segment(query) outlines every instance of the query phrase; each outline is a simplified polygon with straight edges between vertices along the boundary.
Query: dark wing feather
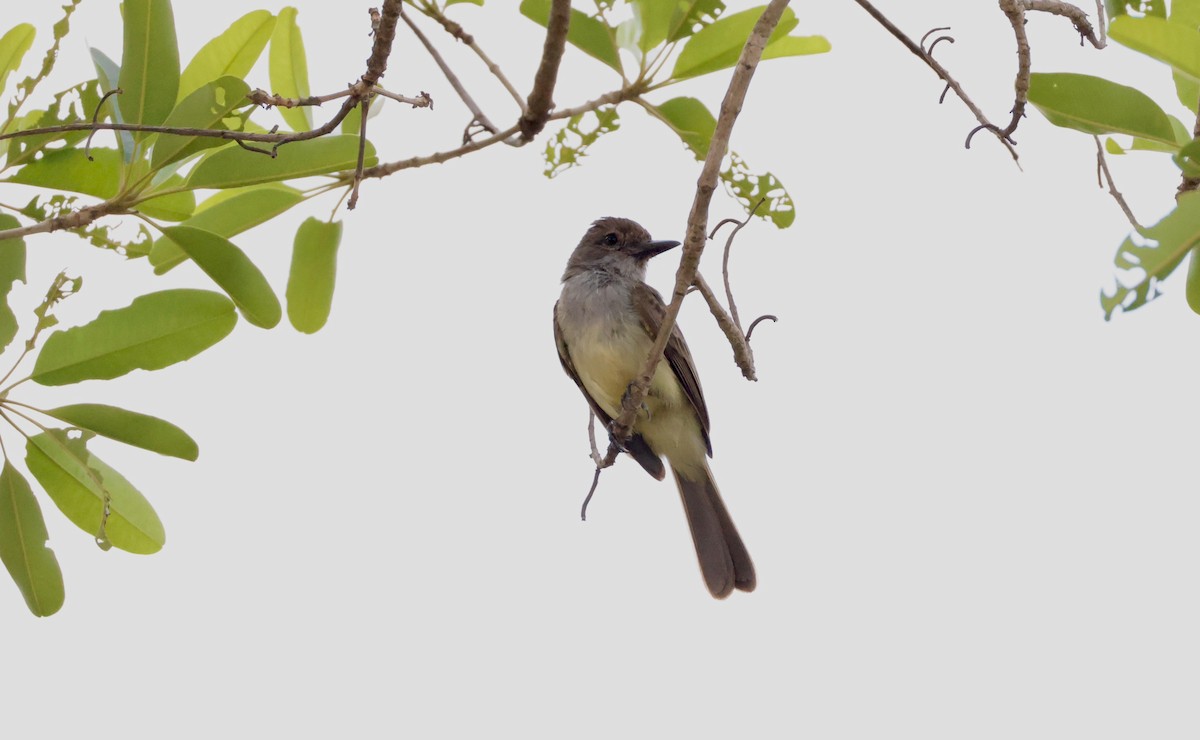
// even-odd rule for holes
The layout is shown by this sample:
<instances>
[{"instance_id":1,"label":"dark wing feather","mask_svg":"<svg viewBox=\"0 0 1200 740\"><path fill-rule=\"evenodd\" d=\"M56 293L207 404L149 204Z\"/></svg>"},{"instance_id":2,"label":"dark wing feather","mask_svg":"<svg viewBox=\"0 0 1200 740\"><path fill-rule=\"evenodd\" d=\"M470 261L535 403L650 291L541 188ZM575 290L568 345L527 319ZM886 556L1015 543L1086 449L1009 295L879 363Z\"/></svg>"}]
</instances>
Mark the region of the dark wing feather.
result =
<instances>
[{"instance_id":1,"label":"dark wing feather","mask_svg":"<svg viewBox=\"0 0 1200 740\"><path fill-rule=\"evenodd\" d=\"M564 371L573 380L584 396L593 412L601 421L606 430L611 426L612 419L589 394L581 381L570 357L568 346L563 336L557 317L557 302L554 309L553 329L558 353ZM665 468L660 457L652 451L640 434L633 434L625 446L627 452L650 474L658 480L665 479Z\"/></svg>"},{"instance_id":2,"label":"dark wing feather","mask_svg":"<svg viewBox=\"0 0 1200 740\"><path fill-rule=\"evenodd\" d=\"M710 425L708 413L699 380L693 364L691 353L678 326L674 325L664 351L665 358L678 379L701 424L708 455L713 454L709 437ZM651 287L640 282L633 290L633 303L639 314L643 327L651 338L656 337L666 312L666 306L660 294Z\"/></svg>"}]
</instances>

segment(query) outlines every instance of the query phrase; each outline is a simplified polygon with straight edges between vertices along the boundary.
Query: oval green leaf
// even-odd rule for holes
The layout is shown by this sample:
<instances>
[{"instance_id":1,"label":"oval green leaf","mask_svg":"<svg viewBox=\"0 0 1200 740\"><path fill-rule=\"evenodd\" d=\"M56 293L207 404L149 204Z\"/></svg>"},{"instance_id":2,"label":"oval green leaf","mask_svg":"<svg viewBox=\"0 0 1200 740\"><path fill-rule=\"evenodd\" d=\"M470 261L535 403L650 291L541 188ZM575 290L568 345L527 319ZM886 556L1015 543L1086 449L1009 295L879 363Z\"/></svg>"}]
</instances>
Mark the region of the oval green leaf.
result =
<instances>
[{"instance_id":1,"label":"oval green leaf","mask_svg":"<svg viewBox=\"0 0 1200 740\"><path fill-rule=\"evenodd\" d=\"M187 219L193 214L196 204L195 193L188 191L180 191L157 196L152 193L147 194L146 199L134 201L136 208L147 215L165 221L179 222ZM183 179L174 174L161 188L167 189L183 185Z\"/></svg>"},{"instance_id":2,"label":"oval green leaf","mask_svg":"<svg viewBox=\"0 0 1200 740\"><path fill-rule=\"evenodd\" d=\"M270 184L241 191L222 191L200 204L195 215L179 225L201 229L228 238L232 237L279 215L303 200L302 194L297 190L286 185ZM187 260L187 254L169 237L164 235L155 241L150 251L149 259L157 274L162 274Z\"/></svg>"},{"instance_id":3,"label":"oval green leaf","mask_svg":"<svg viewBox=\"0 0 1200 740\"><path fill-rule=\"evenodd\" d=\"M124 375L136 369L157 370L191 358L221 340L231 332L237 320L234 304L222 294L192 289L173 289L140 296L127 307L102 312L90 323L54 333L47 340L35 363L31 378L42 385L64 385L91 379L110 379Z\"/></svg>"},{"instance_id":4,"label":"oval green leaf","mask_svg":"<svg viewBox=\"0 0 1200 740\"><path fill-rule=\"evenodd\" d=\"M161 521L146 498L126 479L87 450L83 439L69 439L64 430L52 430L29 438L26 447L26 466L60 509L76 526L99 538L105 499L109 501L109 514L103 530L108 542L125 551L137 554L151 554L160 550L165 542L165 533Z\"/></svg>"},{"instance_id":5,"label":"oval green leaf","mask_svg":"<svg viewBox=\"0 0 1200 740\"><path fill-rule=\"evenodd\" d=\"M1200 31L1183 23L1150 16L1140 18L1124 15L1113 19L1109 29L1109 37L1128 47L1169 65L1174 69L1195 80L1200 80ZM1197 101L1192 101L1190 108Z\"/></svg>"},{"instance_id":6,"label":"oval green leaf","mask_svg":"<svg viewBox=\"0 0 1200 740\"><path fill-rule=\"evenodd\" d=\"M294 328L305 333L314 333L323 327L329 316L334 290L336 271L336 257L342 232L342 222L326 222L313 218L308 218L300 225L295 238L291 266L286 294L288 317Z\"/></svg>"},{"instance_id":7,"label":"oval green leaf","mask_svg":"<svg viewBox=\"0 0 1200 740\"><path fill-rule=\"evenodd\" d=\"M165 455L193 461L199 457L198 445L188 434L175 425L156 417L108 405L87 403L64 406L47 410L43 413L78 428L133 446Z\"/></svg>"},{"instance_id":8,"label":"oval green leaf","mask_svg":"<svg viewBox=\"0 0 1200 740\"><path fill-rule=\"evenodd\" d=\"M160 126L171 111L177 98L179 83L180 67L175 25L170 0L125 0L123 5L124 25L124 42L119 81L119 85L123 92L119 99L120 110L126 122Z\"/></svg>"},{"instance_id":9,"label":"oval green leaf","mask_svg":"<svg viewBox=\"0 0 1200 740\"><path fill-rule=\"evenodd\" d=\"M7 181L51 189L81 193L107 199L116 195L121 163L121 154L114 149L94 148L90 151L93 158L90 162L82 150L72 148L47 152L41 158L31 162L9 177Z\"/></svg>"},{"instance_id":10,"label":"oval green leaf","mask_svg":"<svg viewBox=\"0 0 1200 740\"><path fill-rule=\"evenodd\" d=\"M582 51L604 63L620 73L622 68L615 37L615 31L604 23L578 10L572 9L568 29L567 41ZM548 24L552 0L523 0L520 6L520 13L544 27Z\"/></svg>"},{"instance_id":11,"label":"oval green leaf","mask_svg":"<svg viewBox=\"0 0 1200 740\"><path fill-rule=\"evenodd\" d=\"M337 135L291 143L281 147L273 158L238 147L220 150L198 164L188 179L188 188L228 188L323 174L355 168L357 162L359 137L350 135ZM364 166L374 166L377 162L374 147L366 142Z\"/></svg>"},{"instance_id":12,"label":"oval green leaf","mask_svg":"<svg viewBox=\"0 0 1200 740\"><path fill-rule=\"evenodd\" d=\"M0 558L23 596L30 611L36 616L48 616L58 611L63 604L65 593L61 570L55 554L48 546L48 534L40 507L28 482L6 459L0 477Z\"/></svg>"},{"instance_id":13,"label":"oval green leaf","mask_svg":"<svg viewBox=\"0 0 1200 740\"><path fill-rule=\"evenodd\" d=\"M766 6L760 6L751 9L723 17L698 31L688 40L676 61L672 74L672 79L684 79L698 76L734 66L739 58L750 34ZM768 41L767 49L788 35L798 24L794 11L787 7Z\"/></svg>"},{"instance_id":14,"label":"oval green leaf","mask_svg":"<svg viewBox=\"0 0 1200 740\"><path fill-rule=\"evenodd\" d=\"M31 47L36 35L36 29L31 24L23 23L15 26L6 32L0 39L0 93L4 90L6 81L10 74L18 68L24 56Z\"/></svg>"},{"instance_id":15,"label":"oval green leaf","mask_svg":"<svg viewBox=\"0 0 1200 740\"><path fill-rule=\"evenodd\" d=\"M275 26L275 17L267 10L255 10L239 18L222 33L205 44L195 55L181 74L177 101L181 100L204 85L225 76L245 79L259 58L269 39Z\"/></svg>"},{"instance_id":16,"label":"oval green leaf","mask_svg":"<svg viewBox=\"0 0 1200 740\"><path fill-rule=\"evenodd\" d=\"M164 122L165 126L177 128L224 129L223 121L233 110L247 103L246 96L250 91L248 85L240 79L226 76L201 86L177 105ZM151 168L157 170L185 158L196 151L195 145L198 141L208 145L219 145L223 141L212 137L177 136L160 133L155 139L151 161Z\"/></svg>"},{"instance_id":17,"label":"oval green leaf","mask_svg":"<svg viewBox=\"0 0 1200 740\"><path fill-rule=\"evenodd\" d=\"M1171 124L1165 112L1150 98L1136 89L1093 76L1070 73L1035 73L1031 75L1028 100L1053 124L1095 135L1114 133L1125 133L1174 146L1175 139Z\"/></svg>"},{"instance_id":18,"label":"oval green leaf","mask_svg":"<svg viewBox=\"0 0 1200 740\"><path fill-rule=\"evenodd\" d=\"M269 55L269 78L273 93L288 98L298 99L310 96L306 54L301 32L296 21L297 9L289 6L280 10L272 32ZM277 108L284 120L293 131L306 131L312 128L311 107L302 106L295 108Z\"/></svg>"},{"instance_id":19,"label":"oval green leaf","mask_svg":"<svg viewBox=\"0 0 1200 740\"><path fill-rule=\"evenodd\" d=\"M216 234L192 227L179 226L165 229L163 233L179 246L195 263L227 293L250 323L268 330L278 324L282 316L282 307L266 278L241 249L228 240Z\"/></svg>"},{"instance_id":20,"label":"oval green leaf","mask_svg":"<svg viewBox=\"0 0 1200 740\"><path fill-rule=\"evenodd\" d=\"M701 101L692 97L678 97L667 101L656 107L658 114L684 142L698 160L703 160L707 156L712 136L715 130L716 119Z\"/></svg>"}]
</instances>

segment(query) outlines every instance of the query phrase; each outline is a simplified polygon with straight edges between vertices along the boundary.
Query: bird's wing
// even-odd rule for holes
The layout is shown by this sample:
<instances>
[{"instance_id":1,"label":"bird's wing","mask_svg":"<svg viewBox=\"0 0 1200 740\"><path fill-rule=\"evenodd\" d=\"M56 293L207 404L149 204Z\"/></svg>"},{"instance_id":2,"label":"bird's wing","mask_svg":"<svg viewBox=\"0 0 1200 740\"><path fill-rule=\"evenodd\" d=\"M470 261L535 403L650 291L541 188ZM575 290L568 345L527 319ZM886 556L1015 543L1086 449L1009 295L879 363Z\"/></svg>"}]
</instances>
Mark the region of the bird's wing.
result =
<instances>
[{"instance_id":1,"label":"bird's wing","mask_svg":"<svg viewBox=\"0 0 1200 740\"><path fill-rule=\"evenodd\" d=\"M710 421L698 376L695 370L691 354L678 325L674 325L664 351L665 358L679 381L684 392L692 406L701 425L707 450L710 456L712 452L709 436ZM651 338L656 337L666 313L666 306L660 294L650 286L640 282L633 290L633 304L638 312L643 328Z\"/></svg>"},{"instance_id":2,"label":"bird's wing","mask_svg":"<svg viewBox=\"0 0 1200 740\"><path fill-rule=\"evenodd\" d=\"M593 412L601 421L607 431L613 420L600 406L584 387L571 359L568 346L563 335L558 319L558 305L556 302L553 320L554 335L560 361L565 372L575 383L583 394ZM649 474L661 481L665 476L665 469L660 457L653 452L640 434L633 434L624 446L626 450Z\"/></svg>"}]
</instances>

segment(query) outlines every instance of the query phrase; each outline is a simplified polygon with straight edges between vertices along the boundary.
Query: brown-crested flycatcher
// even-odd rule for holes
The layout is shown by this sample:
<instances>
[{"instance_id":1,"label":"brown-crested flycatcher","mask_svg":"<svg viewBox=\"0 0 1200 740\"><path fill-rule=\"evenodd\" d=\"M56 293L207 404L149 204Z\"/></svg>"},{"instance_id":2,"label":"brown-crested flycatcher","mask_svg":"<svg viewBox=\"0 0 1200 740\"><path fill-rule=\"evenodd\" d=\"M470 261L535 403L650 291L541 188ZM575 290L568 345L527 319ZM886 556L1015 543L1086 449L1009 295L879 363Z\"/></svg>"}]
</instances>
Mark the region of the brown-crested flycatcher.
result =
<instances>
[{"instance_id":1,"label":"brown-crested flycatcher","mask_svg":"<svg viewBox=\"0 0 1200 740\"><path fill-rule=\"evenodd\" d=\"M554 332L560 359L565 370L582 391L593 411L607 426L620 414L624 394L644 365L666 312L662 296L644 282L648 259L680 244L675 241L654 241L643 227L628 219L608 217L595 221L573 252L562 277L563 289L554 311ZM709 417L692 357L680 330L675 325L624 449L650 474L661 481L666 475L661 457L666 456L680 492L703 577L714 598L725 598L735 589L752 592L756 584L753 563L722 500L705 459L710 456Z\"/></svg>"}]
</instances>

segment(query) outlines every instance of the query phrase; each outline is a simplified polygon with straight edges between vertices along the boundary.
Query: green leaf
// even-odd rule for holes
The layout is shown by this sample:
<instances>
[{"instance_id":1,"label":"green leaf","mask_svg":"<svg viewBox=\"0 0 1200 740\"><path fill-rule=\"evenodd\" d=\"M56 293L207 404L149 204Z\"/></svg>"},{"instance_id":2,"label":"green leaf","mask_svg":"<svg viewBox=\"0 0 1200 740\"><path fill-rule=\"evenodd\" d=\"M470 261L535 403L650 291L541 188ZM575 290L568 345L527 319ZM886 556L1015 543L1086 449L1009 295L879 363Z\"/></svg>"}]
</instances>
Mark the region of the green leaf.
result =
<instances>
[{"instance_id":1,"label":"green leaf","mask_svg":"<svg viewBox=\"0 0 1200 740\"><path fill-rule=\"evenodd\" d=\"M578 10L572 9L568 30L567 41L587 54L609 66L620 73L622 68L615 37L615 31L603 22ZM520 13L545 28L548 24L552 0L523 0L520 6Z\"/></svg>"},{"instance_id":2,"label":"green leaf","mask_svg":"<svg viewBox=\"0 0 1200 740\"><path fill-rule=\"evenodd\" d=\"M169 0L124 0L124 42L119 84L124 93L120 97L119 106L126 122L160 126L168 116L176 101L179 85L180 65L172 7Z\"/></svg>"},{"instance_id":3,"label":"green leaf","mask_svg":"<svg viewBox=\"0 0 1200 740\"><path fill-rule=\"evenodd\" d=\"M43 56L41 66L36 75L28 76L16 85L17 95L10 103L8 109L8 116L4 124L0 129L8 130L8 126L15 118L18 111L38 85L42 81L50 74L58 58L61 41L70 30L70 18L81 0L69 0L68 4L60 6L64 14L52 27L54 41L50 47Z\"/></svg>"},{"instance_id":4,"label":"green leaf","mask_svg":"<svg viewBox=\"0 0 1200 740\"><path fill-rule=\"evenodd\" d=\"M1195 313L1200 314L1200 246L1192 248L1190 252L1189 268L1186 279L1185 288L1186 299L1189 306Z\"/></svg>"},{"instance_id":5,"label":"green leaf","mask_svg":"<svg viewBox=\"0 0 1200 740\"><path fill-rule=\"evenodd\" d=\"M667 101L655 108L660 116L680 137L693 154L697 160L704 160L708 152L712 136L715 130L716 119L702 102L692 97L679 97Z\"/></svg>"},{"instance_id":6,"label":"green leaf","mask_svg":"<svg viewBox=\"0 0 1200 740\"><path fill-rule=\"evenodd\" d=\"M730 166L720 173L720 178L730 195L739 201L748 214L754 212L757 216L772 221L778 229L787 228L794 222L795 212L793 201L780 181L770 172L760 175L752 174L745 163L736 152L730 152ZM755 209L761 200L762 204Z\"/></svg>"},{"instance_id":7,"label":"green leaf","mask_svg":"<svg viewBox=\"0 0 1200 740\"><path fill-rule=\"evenodd\" d=\"M1173 157L1173 161L1181 169L1184 175L1189 178L1200 178L1200 137L1183 146Z\"/></svg>"},{"instance_id":8,"label":"green leaf","mask_svg":"<svg viewBox=\"0 0 1200 740\"><path fill-rule=\"evenodd\" d=\"M0 37L0 92L4 91L6 82L10 74L18 68L24 56L31 47L36 35L36 28L27 22L15 26Z\"/></svg>"},{"instance_id":9,"label":"green leaf","mask_svg":"<svg viewBox=\"0 0 1200 740\"><path fill-rule=\"evenodd\" d=\"M1167 64L1194 80L1200 80L1200 31L1181 23L1172 22L1159 17L1142 17L1122 16L1114 19L1110 25L1109 35L1113 39L1128 47Z\"/></svg>"},{"instance_id":10,"label":"green leaf","mask_svg":"<svg viewBox=\"0 0 1200 740\"><path fill-rule=\"evenodd\" d=\"M821 36L785 36L769 44L764 50L763 59L767 59L827 53L831 50L831 44L827 39Z\"/></svg>"},{"instance_id":11,"label":"green leaf","mask_svg":"<svg viewBox=\"0 0 1200 740\"><path fill-rule=\"evenodd\" d=\"M688 40L678 58L671 76L675 79L685 79L706 74L734 66L739 58L748 38L762 13L765 5L723 17L702 29ZM767 50L772 44L777 43L799 24L792 8L787 8L768 41Z\"/></svg>"},{"instance_id":12,"label":"green leaf","mask_svg":"<svg viewBox=\"0 0 1200 740\"><path fill-rule=\"evenodd\" d=\"M1193 29L1200 29L1200 0L1172 0L1169 19L1173 22L1188 26Z\"/></svg>"},{"instance_id":13,"label":"green leaf","mask_svg":"<svg viewBox=\"0 0 1200 740\"><path fill-rule=\"evenodd\" d=\"M1107 15L1112 19L1126 15L1131 11L1139 15L1147 15L1161 17L1166 17L1166 9L1164 0L1105 0Z\"/></svg>"},{"instance_id":14,"label":"green leaf","mask_svg":"<svg viewBox=\"0 0 1200 740\"><path fill-rule=\"evenodd\" d=\"M241 79L227 76L202 85L178 104L165 121L164 126L179 128L217 129L225 127L221 124L235 109L247 104L246 97L251 90ZM209 146L220 146L224 141L211 137L200 137L159 134L155 139L150 168L157 170L185 158L196 151L195 144L199 142Z\"/></svg>"},{"instance_id":15,"label":"green leaf","mask_svg":"<svg viewBox=\"0 0 1200 740\"><path fill-rule=\"evenodd\" d=\"M226 76L243 79L247 76L261 55L275 27L275 16L265 10L256 10L248 13L237 20L222 33L205 44L192 59L181 74L177 102L202 86Z\"/></svg>"},{"instance_id":16,"label":"green leaf","mask_svg":"<svg viewBox=\"0 0 1200 740\"><path fill-rule=\"evenodd\" d=\"M167 221L178 222L189 218L195 210L195 194L189 190L158 195L147 193L140 199L135 200L134 204L138 210L151 217ZM164 184L163 189L172 188L182 185L184 181L181 177L174 175Z\"/></svg>"},{"instance_id":17,"label":"green leaf","mask_svg":"<svg viewBox=\"0 0 1200 740\"><path fill-rule=\"evenodd\" d=\"M10 129L19 131L89 121L100 101L99 86L97 80L90 80L56 94L47 109L33 111L15 120ZM6 168L29 162L52 141L60 141L64 147L70 147L86 138L87 131L21 137L2 142L8 144Z\"/></svg>"},{"instance_id":18,"label":"green leaf","mask_svg":"<svg viewBox=\"0 0 1200 740\"><path fill-rule=\"evenodd\" d=\"M1200 82L1182 73L1177 70L1173 70L1173 79L1179 101L1190 110L1194 110L1200 101Z\"/></svg>"},{"instance_id":19,"label":"green leaf","mask_svg":"<svg viewBox=\"0 0 1200 740\"><path fill-rule=\"evenodd\" d=\"M657 0L650 0L652 4L667 5L674 5L667 32L667 41L677 41L692 35L701 29L715 22L725 12L725 4L720 0L679 0L673 3L662 3Z\"/></svg>"},{"instance_id":20,"label":"green leaf","mask_svg":"<svg viewBox=\"0 0 1200 740\"><path fill-rule=\"evenodd\" d=\"M298 190L284 185L270 184L243 190L223 190L199 205L195 215L179 225L200 229L228 238L232 237L279 215L303 200L303 196ZM164 235L154 242L149 255L150 263L154 266L156 274L163 274L187 259L187 254L169 237Z\"/></svg>"},{"instance_id":21,"label":"green leaf","mask_svg":"<svg viewBox=\"0 0 1200 740\"><path fill-rule=\"evenodd\" d=\"M257 326L269 329L277 325L282 316L282 309L277 297L263 274L250 260L243 251L227 239L207 231L185 226L164 228L163 234L173 241L215 282L229 295L248 321Z\"/></svg>"},{"instance_id":22,"label":"green leaf","mask_svg":"<svg viewBox=\"0 0 1200 740\"><path fill-rule=\"evenodd\" d=\"M72 148L46 152L41 158L27 164L6 181L62 191L76 192L107 199L116 196L122 157L116 150L103 148L91 148L92 161L89 161L83 150Z\"/></svg>"},{"instance_id":23,"label":"green leaf","mask_svg":"<svg viewBox=\"0 0 1200 740\"><path fill-rule=\"evenodd\" d=\"M1126 153L1126 150L1119 145L1113 138L1109 137L1105 141L1105 149L1109 154L1116 155L1122 155Z\"/></svg>"},{"instance_id":24,"label":"green leaf","mask_svg":"<svg viewBox=\"0 0 1200 740\"><path fill-rule=\"evenodd\" d=\"M1168 276L1200 241L1200 192L1187 192L1178 197L1176 208L1154 226L1142 229L1139 235L1131 235L1124 240L1117 252L1114 263L1118 270L1132 272L1137 279L1131 284L1125 284L1119 278L1112 294L1101 292L1101 303L1108 321L1117 309L1128 312L1148 303L1159 295L1158 283Z\"/></svg>"},{"instance_id":25,"label":"green leaf","mask_svg":"<svg viewBox=\"0 0 1200 740\"><path fill-rule=\"evenodd\" d=\"M29 438L26 445L26 466L68 519L85 531L96 536L103 546L108 542L125 551L137 554L151 554L160 550L165 542L165 534L161 521L145 497L122 476L86 449L85 439L70 439L63 430L52 430ZM103 513L106 502L110 512L102 529Z\"/></svg>"},{"instance_id":26,"label":"green leaf","mask_svg":"<svg viewBox=\"0 0 1200 740\"><path fill-rule=\"evenodd\" d=\"M1124 133L1173 145L1175 139L1169 118L1154 101L1138 90L1093 76L1069 73L1035 73L1031 75L1028 100L1053 124L1095 135L1111 133Z\"/></svg>"},{"instance_id":27,"label":"green leaf","mask_svg":"<svg viewBox=\"0 0 1200 740\"><path fill-rule=\"evenodd\" d=\"M196 166L188 180L188 188L209 188L218 189L278 181L351 169L356 167L359 137L350 135L337 135L290 143L278 149L276 157L272 158L237 147L219 150ZM364 165L369 167L377 163L374 147L367 141Z\"/></svg>"},{"instance_id":28,"label":"green leaf","mask_svg":"<svg viewBox=\"0 0 1200 740\"><path fill-rule=\"evenodd\" d=\"M572 116L564 127L547 144L544 154L546 165L544 173L548 178L552 178L579 164L581 159L585 156L588 148L602 136L620 128L616 106L610 106Z\"/></svg>"},{"instance_id":29,"label":"green leaf","mask_svg":"<svg viewBox=\"0 0 1200 740\"><path fill-rule=\"evenodd\" d=\"M8 346L18 331L18 324L14 313L8 304L8 296L15 281L26 282L26 245L23 238L0 239L0 351ZM20 227L20 222L14 216L7 214L0 214L0 231Z\"/></svg>"},{"instance_id":30,"label":"green leaf","mask_svg":"<svg viewBox=\"0 0 1200 740\"><path fill-rule=\"evenodd\" d=\"M174 289L139 296L128 307L103 312L90 323L54 333L47 340L35 363L31 378L41 385L64 385L91 379L110 379L124 375L136 369L157 370L191 358L221 340L231 332L237 320L234 304L221 294L193 289Z\"/></svg>"},{"instance_id":31,"label":"green leaf","mask_svg":"<svg viewBox=\"0 0 1200 740\"><path fill-rule=\"evenodd\" d=\"M301 33L296 21L297 9L289 6L280 10L272 33L269 57L269 76L273 93L287 98L299 99L310 96L306 53ZM278 108L284 120L293 131L306 131L313 127L310 107Z\"/></svg>"},{"instance_id":32,"label":"green leaf","mask_svg":"<svg viewBox=\"0 0 1200 740\"><path fill-rule=\"evenodd\" d=\"M43 413L78 428L133 446L165 455L193 461L198 458L199 451L196 442L183 430L167 421L151 416L108 405L84 403L65 406L47 410Z\"/></svg>"},{"instance_id":33,"label":"green leaf","mask_svg":"<svg viewBox=\"0 0 1200 740\"><path fill-rule=\"evenodd\" d=\"M36 616L49 616L57 612L63 604L65 593L61 569L54 552L48 545L48 534L40 507L28 482L6 459L0 477L0 558L22 594L30 611Z\"/></svg>"},{"instance_id":34,"label":"green leaf","mask_svg":"<svg viewBox=\"0 0 1200 740\"><path fill-rule=\"evenodd\" d=\"M342 222L325 222L310 217L303 222L296 233L286 294L289 321L298 331L313 334L325 325L331 309L336 273L336 257L342 233Z\"/></svg>"}]
</instances>

